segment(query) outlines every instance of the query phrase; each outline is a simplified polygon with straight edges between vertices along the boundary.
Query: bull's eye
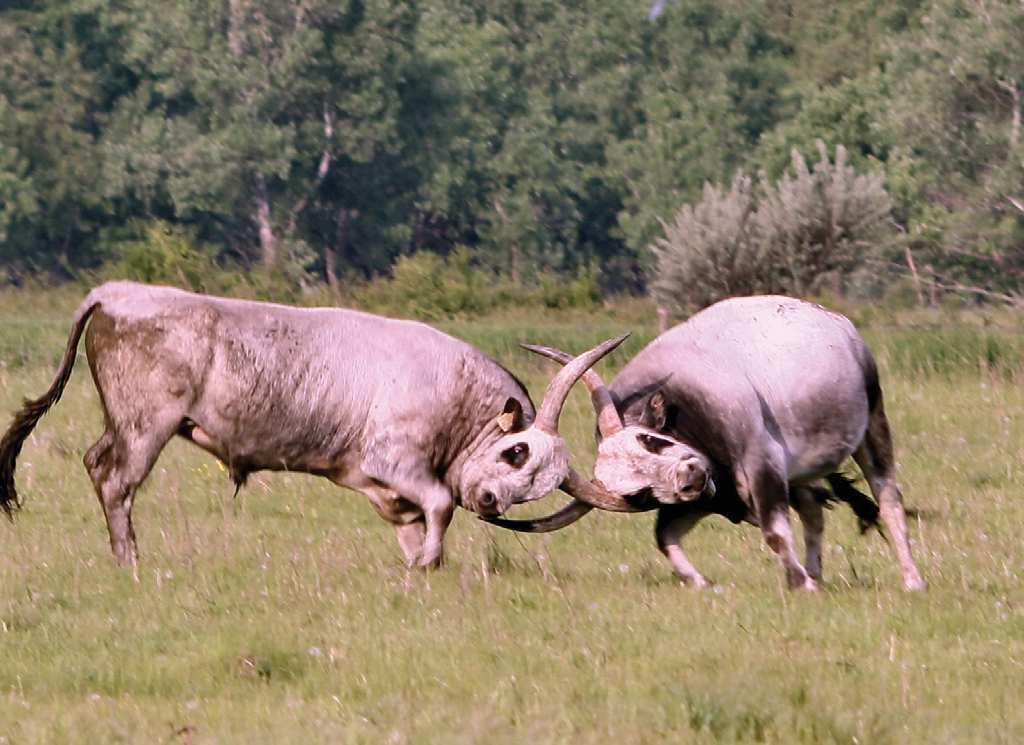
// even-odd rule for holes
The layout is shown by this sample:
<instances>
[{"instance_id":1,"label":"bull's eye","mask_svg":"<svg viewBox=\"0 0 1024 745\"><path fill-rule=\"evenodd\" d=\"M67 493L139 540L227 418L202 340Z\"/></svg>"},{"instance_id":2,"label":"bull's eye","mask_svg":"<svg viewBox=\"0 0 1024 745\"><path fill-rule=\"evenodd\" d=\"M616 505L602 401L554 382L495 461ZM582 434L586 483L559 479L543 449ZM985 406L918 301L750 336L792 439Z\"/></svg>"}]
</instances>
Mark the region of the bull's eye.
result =
<instances>
[{"instance_id":1,"label":"bull's eye","mask_svg":"<svg viewBox=\"0 0 1024 745\"><path fill-rule=\"evenodd\" d=\"M649 452L653 454L659 454L666 449L672 446L674 442L645 433L637 434L637 441Z\"/></svg>"},{"instance_id":2,"label":"bull's eye","mask_svg":"<svg viewBox=\"0 0 1024 745\"><path fill-rule=\"evenodd\" d=\"M503 451L500 456L503 461L515 468L521 468L529 457L529 446L525 443L518 443Z\"/></svg>"}]
</instances>

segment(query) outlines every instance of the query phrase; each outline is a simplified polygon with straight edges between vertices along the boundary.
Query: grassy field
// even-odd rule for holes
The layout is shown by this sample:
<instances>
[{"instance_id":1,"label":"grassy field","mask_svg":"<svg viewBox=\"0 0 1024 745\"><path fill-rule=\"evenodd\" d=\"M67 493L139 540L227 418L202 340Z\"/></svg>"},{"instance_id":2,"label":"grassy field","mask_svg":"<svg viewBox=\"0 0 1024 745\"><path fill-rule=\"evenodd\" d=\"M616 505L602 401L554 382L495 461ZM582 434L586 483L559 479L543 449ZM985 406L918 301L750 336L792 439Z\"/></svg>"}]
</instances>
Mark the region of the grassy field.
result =
<instances>
[{"instance_id":1,"label":"grassy field","mask_svg":"<svg viewBox=\"0 0 1024 745\"><path fill-rule=\"evenodd\" d=\"M134 513L142 558L139 584L111 561L104 522L80 458L103 429L97 398L82 359L60 404L41 422L21 455L17 480L27 505L14 525L0 522L0 744L69 742L642 743L1018 743L1024 741L1024 547L1024 324L1021 319L929 314L897 319L876 312L861 317L880 360L907 501L921 513L910 523L914 549L930 587L923 595L902 594L896 564L878 535L860 537L848 511L828 513L825 559L826 591L812 598L784 592L776 563L754 529L709 518L688 539L689 556L719 585L699 594L680 587L653 543L653 517L594 514L560 534L523 536L500 532L459 511L448 536L446 568L432 574L407 574L392 531L361 496L310 477L260 474L234 502L229 477L211 457L179 441L168 446L139 496ZM520 338L579 348L626 328L635 335L602 369L608 375L652 336L652 326L635 309L451 323L446 328L501 358L540 395L549 369L514 346ZM49 385L77 297L0 294L0 411L4 416ZM593 417L583 393L576 392L562 420L581 467L591 466ZM553 495L536 512L562 503Z\"/></svg>"}]
</instances>

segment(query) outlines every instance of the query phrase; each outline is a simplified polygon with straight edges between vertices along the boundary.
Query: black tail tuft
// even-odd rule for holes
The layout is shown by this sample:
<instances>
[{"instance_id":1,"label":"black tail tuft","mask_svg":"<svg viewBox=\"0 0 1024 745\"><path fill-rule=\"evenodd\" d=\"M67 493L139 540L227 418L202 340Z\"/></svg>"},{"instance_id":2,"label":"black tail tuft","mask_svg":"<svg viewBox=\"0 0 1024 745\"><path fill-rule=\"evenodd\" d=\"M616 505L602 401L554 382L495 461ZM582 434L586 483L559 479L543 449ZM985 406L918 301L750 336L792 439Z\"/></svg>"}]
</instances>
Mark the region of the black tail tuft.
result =
<instances>
[{"instance_id":1,"label":"black tail tuft","mask_svg":"<svg viewBox=\"0 0 1024 745\"><path fill-rule=\"evenodd\" d=\"M58 373L47 392L36 400L26 400L0 441L0 508L8 518L13 519L14 513L21 505L15 486L14 476L17 458L24 442L39 420L53 404L59 400L70 376L77 354L77 345L89 316L97 304L93 303L89 305L83 304L77 312Z\"/></svg>"},{"instance_id":2,"label":"black tail tuft","mask_svg":"<svg viewBox=\"0 0 1024 745\"><path fill-rule=\"evenodd\" d=\"M853 480L840 473L833 473L826 478L832 490L832 499L847 503L858 519L858 526L862 534L873 528L880 529L879 520L879 507L873 499L853 486ZM817 495L828 494L823 490L816 490Z\"/></svg>"},{"instance_id":3,"label":"black tail tuft","mask_svg":"<svg viewBox=\"0 0 1024 745\"><path fill-rule=\"evenodd\" d=\"M16 414L12 423L0 442L0 507L9 519L13 519L14 512L22 506L15 487L14 476L16 461L23 443L39 419L52 404L53 400L48 394L34 401L26 400L21 410Z\"/></svg>"}]
</instances>

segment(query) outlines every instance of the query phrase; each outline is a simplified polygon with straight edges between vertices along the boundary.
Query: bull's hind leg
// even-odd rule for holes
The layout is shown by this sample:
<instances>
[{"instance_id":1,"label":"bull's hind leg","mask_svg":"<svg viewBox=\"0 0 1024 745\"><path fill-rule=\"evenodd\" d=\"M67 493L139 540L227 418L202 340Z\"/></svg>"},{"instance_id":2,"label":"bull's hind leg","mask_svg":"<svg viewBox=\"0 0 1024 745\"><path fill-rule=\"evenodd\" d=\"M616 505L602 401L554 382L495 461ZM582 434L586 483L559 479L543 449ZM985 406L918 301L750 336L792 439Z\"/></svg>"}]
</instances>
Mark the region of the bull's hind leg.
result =
<instances>
[{"instance_id":1,"label":"bull's hind leg","mask_svg":"<svg viewBox=\"0 0 1024 745\"><path fill-rule=\"evenodd\" d=\"M748 484L744 474L736 474L737 485L742 497L744 491L749 491L749 501L756 506L758 519L765 541L777 556L785 572L790 589L817 590L817 584L800 562L797 556L788 512L789 506L788 486L782 468L774 466L769 462L757 462L750 470L752 478Z\"/></svg>"},{"instance_id":2,"label":"bull's hind leg","mask_svg":"<svg viewBox=\"0 0 1024 745\"><path fill-rule=\"evenodd\" d=\"M137 567L138 557L137 545L131 518L131 512L135 491L147 476L160 452L174 432L173 427L166 427L139 434L129 439L115 429L108 428L97 442L87 452L84 461L95 488L106 518L112 551L118 563L125 566Z\"/></svg>"},{"instance_id":3,"label":"bull's hind leg","mask_svg":"<svg viewBox=\"0 0 1024 745\"><path fill-rule=\"evenodd\" d=\"M880 515L901 568L904 588L908 590L923 590L925 585L911 554L902 496L895 478L895 460L890 430L882 402L881 394L878 390L870 414L868 429L864 440L853 456L862 471L879 505Z\"/></svg>"},{"instance_id":4,"label":"bull's hind leg","mask_svg":"<svg viewBox=\"0 0 1024 745\"><path fill-rule=\"evenodd\" d=\"M655 530L658 547L670 562L677 576L687 585L694 588L705 588L711 583L700 573L690 561L681 547L681 541L685 536L707 513L693 509L688 505L675 505L660 508L658 512Z\"/></svg>"},{"instance_id":5,"label":"bull's hind leg","mask_svg":"<svg viewBox=\"0 0 1024 745\"><path fill-rule=\"evenodd\" d=\"M191 395L187 364L168 342L170 335L161 325L111 317L101 309L95 312L86 334L86 350L92 375L105 412L106 430L100 439L87 453L84 460L106 517L112 551L121 565L137 565L138 553L131 517L131 511L135 492L147 476L160 452L185 419Z\"/></svg>"},{"instance_id":6,"label":"bull's hind leg","mask_svg":"<svg viewBox=\"0 0 1024 745\"><path fill-rule=\"evenodd\" d=\"M822 581L822 540L824 528L824 512L822 504L817 497L813 488L804 486L791 486L790 491L791 503L799 516L803 526L805 550L805 567L809 576L816 581Z\"/></svg>"}]
</instances>

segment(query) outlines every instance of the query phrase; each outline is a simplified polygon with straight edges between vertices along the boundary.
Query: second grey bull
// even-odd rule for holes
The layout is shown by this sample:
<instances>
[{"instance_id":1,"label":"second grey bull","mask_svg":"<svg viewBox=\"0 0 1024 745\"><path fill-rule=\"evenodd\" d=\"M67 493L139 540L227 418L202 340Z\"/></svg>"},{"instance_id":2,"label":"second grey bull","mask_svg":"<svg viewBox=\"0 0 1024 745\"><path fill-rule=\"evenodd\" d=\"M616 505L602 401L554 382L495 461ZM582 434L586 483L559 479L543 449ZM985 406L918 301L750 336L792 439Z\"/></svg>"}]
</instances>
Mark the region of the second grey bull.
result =
<instances>
[{"instance_id":1,"label":"second grey bull","mask_svg":"<svg viewBox=\"0 0 1024 745\"><path fill-rule=\"evenodd\" d=\"M568 525L596 506L621 512L659 508L656 530L659 546L684 582L699 587L708 583L683 552L680 541L705 515L717 513L759 524L767 543L781 560L790 587L815 590L821 577L822 491L816 482L827 477L839 496L857 505L857 493L834 471L852 454L875 495L908 591L925 586L911 555L901 494L895 478L895 459L876 364L850 320L816 305L776 295L722 300L661 335L629 362L607 389L593 370L584 376L598 414L600 441L595 469L595 486L604 490L601 500L575 501L555 515L532 521L496 520L502 527L539 533ZM805 524L807 567L797 559L788 513L791 503ZM527 347L564 363L568 355L545 347Z\"/></svg>"},{"instance_id":2,"label":"second grey bull","mask_svg":"<svg viewBox=\"0 0 1024 745\"><path fill-rule=\"evenodd\" d=\"M527 391L511 373L475 348L426 325L335 308L303 308L198 295L171 288L120 282L95 287L78 307L60 369L50 389L36 401L27 401L0 442L0 505L9 516L20 503L13 483L16 460L23 443L42 415L58 400L70 376L83 330L89 365L104 409L105 431L83 458L106 516L112 550L118 562L135 566L139 557L130 515L134 496L166 443L177 434L223 460L237 486L256 470L287 470L319 475L366 494L382 517L393 524L409 565L434 566L442 559L442 539L457 503L484 515L501 515L511 504L540 498L563 483L567 492L580 496L590 485L571 471L567 449L557 430L558 415L572 383L589 367L623 340L609 340L568 365L551 383L536 414Z\"/></svg>"}]
</instances>

